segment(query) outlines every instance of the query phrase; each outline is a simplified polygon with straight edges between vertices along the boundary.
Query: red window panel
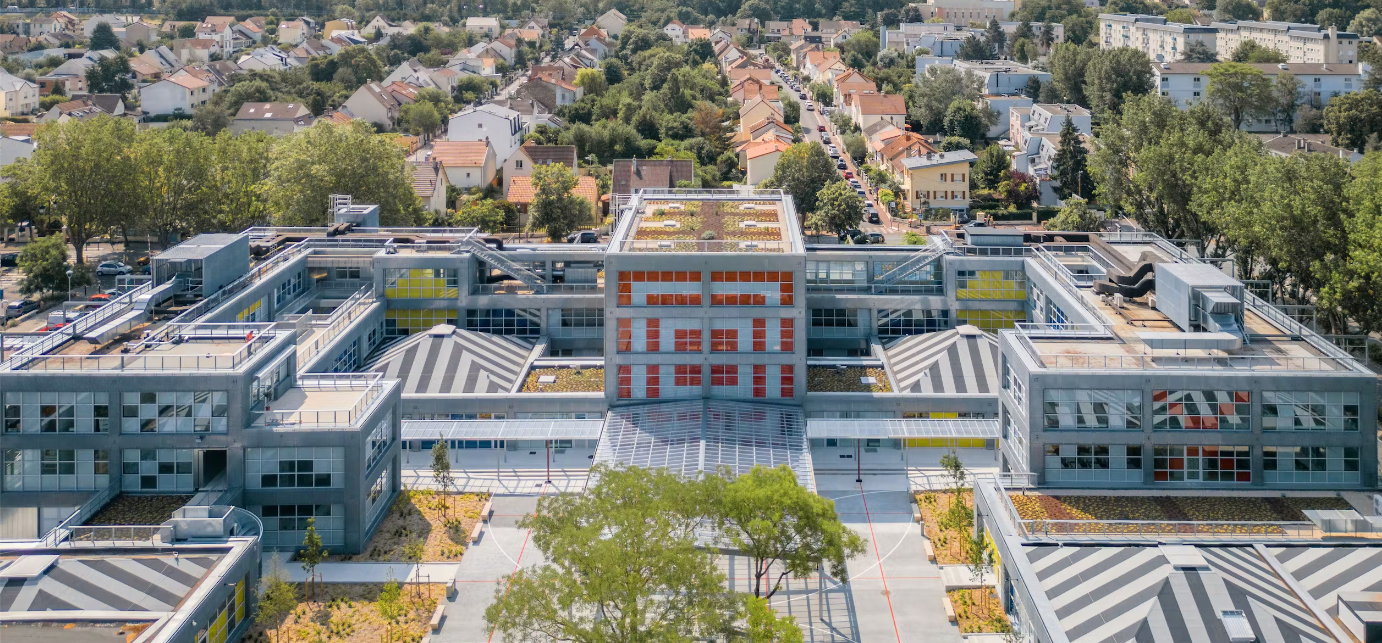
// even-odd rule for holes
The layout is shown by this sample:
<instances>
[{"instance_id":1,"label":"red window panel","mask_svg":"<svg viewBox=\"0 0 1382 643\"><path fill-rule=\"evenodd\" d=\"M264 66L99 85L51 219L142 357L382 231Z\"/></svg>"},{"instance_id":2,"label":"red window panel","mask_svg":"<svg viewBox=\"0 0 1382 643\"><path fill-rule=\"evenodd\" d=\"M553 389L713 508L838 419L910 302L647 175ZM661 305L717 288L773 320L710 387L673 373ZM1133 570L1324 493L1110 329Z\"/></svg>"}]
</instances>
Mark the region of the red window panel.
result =
<instances>
[{"instance_id":1,"label":"red window panel","mask_svg":"<svg viewBox=\"0 0 1382 643\"><path fill-rule=\"evenodd\" d=\"M752 397L757 398L766 398L767 372L767 365L753 365L752 370Z\"/></svg>"},{"instance_id":2,"label":"red window panel","mask_svg":"<svg viewBox=\"0 0 1382 643\"><path fill-rule=\"evenodd\" d=\"M712 352L736 352L738 349L738 329L712 329L711 334L711 348Z\"/></svg>"},{"instance_id":3,"label":"red window panel","mask_svg":"<svg viewBox=\"0 0 1382 643\"><path fill-rule=\"evenodd\" d=\"M794 397L794 367L791 365L781 365L780 388L779 397L786 399Z\"/></svg>"},{"instance_id":4,"label":"red window panel","mask_svg":"<svg viewBox=\"0 0 1382 643\"><path fill-rule=\"evenodd\" d=\"M674 379L675 386L682 387L700 387L702 384L702 370L700 365L676 365Z\"/></svg>"},{"instance_id":5,"label":"red window panel","mask_svg":"<svg viewBox=\"0 0 1382 643\"><path fill-rule=\"evenodd\" d=\"M653 318L645 320L645 327L646 349L649 352L658 352L660 349L660 320Z\"/></svg>"},{"instance_id":6,"label":"red window panel","mask_svg":"<svg viewBox=\"0 0 1382 643\"><path fill-rule=\"evenodd\" d=\"M625 318L617 320L617 352L632 352L632 319Z\"/></svg>"},{"instance_id":7,"label":"red window panel","mask_svg":"<svg viewBox=\"0 0 1382 643\"><path fill-rule=\"evenodd\" d=\"M711 365L711 370L712 386L738 386L738 366L734 365Z\"/></svg>"},{"instance_id":8,"label":"red window panel","mask_svg":"<svg viewBox=\"0 0 1382 643\"><path fill-rule=\"evenodd\" d=\"M649 399L656 399L660 397L660 387L659 366L655 365L649 365L645 367L646 371L646 397Z\"/></svg>"},{"instance_id":9,"label":"red window panel","mask_svg":"<svg viewBox=\"0 0 1382 643\"><path fill-rule=\"evenodd\" d=\"M781 350L783 352L792 352L794 349L794 320L787 318L779 319L780 323L779 335ZM790 366L784 366L784 369L790 369ZM784 376L788 372L784 370Z\"/></svg>"},{"instance_id":10,"label":"red window panel","mask_svg":"<svg viewBox=\"0 0 1382 643\"><path fill-rule=\"evenodd\" d=\"M700 352L702 349L702 331L699 329L678 329L674 331L674 350L677 352Z\"/></svg>"},{"instance_id":11,"label":"red window panel","mask_svg":"<svg viewBox=\"0 0 1382 643\"><path fill-rule=\"evenodd\" d=\"M625 365L618 366L618 373L617 377L618 383L618 391L617 396L621 399L630 399L632 396L632 370L631 366Z\"/></svg>"}]
</instances>

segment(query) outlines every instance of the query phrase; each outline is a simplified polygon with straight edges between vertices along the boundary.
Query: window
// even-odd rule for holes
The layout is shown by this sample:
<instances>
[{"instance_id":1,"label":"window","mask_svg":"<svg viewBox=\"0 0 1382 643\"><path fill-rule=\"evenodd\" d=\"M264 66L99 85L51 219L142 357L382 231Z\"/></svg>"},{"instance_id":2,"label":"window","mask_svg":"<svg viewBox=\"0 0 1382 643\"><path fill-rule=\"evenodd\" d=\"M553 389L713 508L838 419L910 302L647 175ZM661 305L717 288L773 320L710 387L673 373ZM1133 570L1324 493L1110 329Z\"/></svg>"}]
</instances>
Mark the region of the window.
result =
<instances>
[{"instance_id":1,"label":"window","mask_svg":"<svg viewBox=\"0 0 1382 643\"><path fill-rule=\"evenodd\" d=\"M374 484L370 485L369 493L365 497L365 520L366 524L374 522L374 518L385 508L389 506L389 499L393 493L393 472L391 467L384 467L384 470L379 472L379 477L374 479Z\"/></svg>"},{"instance_id":2,"label":"window","mask_svg":"<svg viewBox=\"0 0 1382 643\"><path fill-rule=\"evenodd\" d=\"M1119 429L1141 430L1141 391L1125 390L1045 389L1044 394L1044 430Z\"/></svg>"},{"instance_id":3,"label":"window","mask_svg":"<svg viewBox=\"0 0 1382 643\"><path fill-rule=\"evenodd\" d=\"M719 364L711 366L711 396L720 399L792 399L795 391L795 374L793 365L746 365Z\"/></svg>"},{"instance_id":4,"label":"window","mask_svg":"<svg viewBox=\"0 0 1382 643\"><path fill-rule=\"evenodd\" d=\"M357 280L361 279L361 268L357 266L353 267L335 267L335 279L340 280Z\"/></svg>"},{"instance_id":5,"label":"window","mask_svg":"<svg viewBox=\"0 0 1382 643\"><path fill-rule=\"evenodd\" d=\"M1250 417L1251 416L1250 391L1159 390L1153 390L1153 430L1197 430L1244 431L1251 430Z\"/></svg>"},{"instance_id":6,"label":"window","mask_svg":"<svg viewBox=\"0 0 1382 643\"><path fill-rule=\"evenodd\" d=\"M373 429L367 439L367 457L365 469L367 472L381 458L386 454L393 440L393 433L392 412L390 411Z\"/></svg>"},{"instance_id":7,"label":"window","mask_svg":"<svg viewBox=\"0 0 1382 643\"><path fill-rule=\"evenodd\" d=\"M959 270L957 274L957 299L964 300L1026 300L1026 285L1025 270Z\"/></svg>"},{"instance_id":8,"label":"window","mask_svg":"<svg viewBox=\"0 0 1382 643\"><path fill-rule=\"evenodd\" d=\"M761 271L745 272L713 272L711 283L711 304L719 306L791 306L793 302L792 272Z\"/></svg>"},{"instance_id":9,"label":"window","mask_svg":"<svg viewBox=\"0 0 1382 643\"><path fill-rule=\"evenodd\" d=\"M222 601L208 627L197 640L200 643L225 643L230 633L245 619L245 581L242 580L235 584L233 592Z\"/></svg>"},{"instance_id":10,"label":"window","mask_svg":"<svg viewBox=\"0 0 1382 643\"><path fill-rule=\"evenodd\" d=\"M853 309L810 309L811 326L818 328L858 328L858 311Z\"/></svg>"},{"instance_id":11,"label":"window","mask_svg":"<svg viewBox=\"0 0 1382 643\"><path fill-rule=\"evenodd\" d=\"M950 327L949 310L902 309L898 310L878 310L878 334L883 337L896 337L940 331Z\"/></svg>"},{"instance_id":12,"label":"window","mask_svg":"<svg viewBox=\"0 0 1382 643\"><path fill-rule=\"evenodd\" d=\"M302 273L298 273L286 279L275 287L275 304L280 305L288 301L294 296L303 290L303 277Z\"/></svg>"},{"instance_id":13,"label":"window","mask_svg":"<svg viewBox=\"0 0 1382 643\"><path fill-rule=\"evenodd\" d=\"M618 279L618 306L702 306L701 273L681 271L620 271Z\"/></svg>"},{"instance_id":14,"label":"window","mask_svg":"<svg viewBox=\"0 0 1382 643\"><path fill-rule=\"evenodd\" d=\"M513 336L536 336L541 334L541 322L540 311L536 309L481 309L466 311L466 330Z\"/></svg>"},{"instance_id":15,"label":"window","mask_svg":"<svg viewBox=\"0 0 1382 643\"><path fill-rule=\"evenodd\" d=\"M190 449L124 449L122 453L122 488L127 491L171 491L190 492L194 490L192 470L194 451Z\"/></svg>"},{"instance_id":16,"label":"window","mask_svg":"<svg viewBox=\"0 0 1382 643\"><path fill-rule=\"evenodd\" d=\"M1045 474L1048 481L1057 482L1098 481L1121 482L1140 482L1142 478L1142 445L1046 444L1045 449Z\"/></svg>"},{"instance_id":17,"label":"window","mask_svg":"<svg viewBox=\"0 0 1382 643\"><path fill-rule=\"evenodd\" d=\"M1360 451L1359 447L1291 446L1265 446L1263 456L1263 464L1265 483L1358 483L1360 479Z\"/></svg>"},{"instance_id":18,"label":"window","mask_svg":"<svg viewBox=\"0 0 1382 643\"><path fill-rule=\"evenodd\" d=\"M520 159L516 159L515 164L515 168L518 169L523 169L524 165L522 160Z\"/></svg>"},{"instance_id":19,"label":"window","mask_svg":"<svg viewBox=\"0 0 1382 643\"><path fill-rule=\"evenodd\" d=\"M701 320L697 318L624 318L618 320L617 350L621 352L700 352L702 348L702 339Z\"/></svg>"},{"instance_id":20,"label":"window","mask_svg":"<svg viewBox=\"0 0 1382 643\"><path fill-rule=\"evenodd\" d=\"M618 367L617 394L620 399L685 399L702 397L702 366L697 364L685 365L665 365L622 365Z\"/></svg>"},{"instance_id":21,"label":"window","mask_svg":"<svg viewBox=\"0 0 1382 643\"><path fill-rule=\"evenodd\" d=\"M262 298L253 302L246 308L237 314L237 322L242 322L253 323L259 321L259 312L261 309L264 301Z\"/></svg>"},{"instance_id":22,"label":"window","mask_svg":"<svg viewBox=\"0 0 1382 643\"><path fill-rule=\"evenodd\" d=\"M813 261L808 261L806 265L806 284L811 285L862 285L867 283L867 262Z\"/></svg>"},{"instance_id":23,"label":"window","mask_svg":"<svg viewBox=\"0 0 1382 643\"><path fill-rule=\"evenodd\" d=\"M182 391L178 392L121 392L121 433L223 433L227 432L228 393L223 391Z\"/></svg>"},{"instance_id":24,"label":"window","mask_svg":"<svg viewBox=\"0 0 1382 643\"><path fill-rule=\"evenodd\" d=\"M561 309L561 326L565 328L604 328L604 317L603 310L598 308L580 308L576 309Z\"/></svg>"},{"instance_id":25,"label":"window","mask_svg":"<svg viewBox=\"0 0 1382 643\"><path fill-rule=\"evenodd\" d=\"M713 319L711 333L711 352L792 352L794 348L794 327L793 320L789 318L777 319Z\"/></svg>"},{"instance_id":26,"label":"window","mask_svg":"<svg viewBox=\"0 0 1382 643\"><path fill-rule=\"evenodd\" d=\"M452 269L414 268L412 269L384 269L385 297L393 299L455 298L459 296L459 284L458 271Z\"/></svg>"},{"instance_id":27,"label":"window","mask_svg":"<svg viewBox=\"0 0 1382 643\"><path fill-rule=\"evenodd\" d=\"M932 262L898 278L893 285L922 286L932 286L932 289L924 289L920 292L934 292L940 295L940 288L942 284L941 262ZM897 267L902 261L880 261L874 262L874 268L873 273L876 280ZM915 288L908 292L916 292Z\"/></svg>"},{"instance_id":28,"label":"window","mask_svg":"<svg viewBox=\"0 0 1382 643\"><path fill-rule=\"evenodd\" d=\"M109 392L76 392L54 391L50 392L5 392L4 403L0 410L3 415L4 433L107 433L110 429Z\"/></svg>"},{"instance_id":29,"label":"window","mask_svg":"<svg viewBox=\"0 0 1382 643\"><path fill-rule=\"evenodd\" d=\"M1154 449L1154 480L1158 482L1251 482L1251 448L1244 446L1200 446L1156 445Z\"/></svg>"},{"instance_id":30,"label":"window","mask_svg":"<svg viewBox=\"0 0 1382 643\"><path fill-rule=\"evenodd\" d=\"M103 489L109 485L109 454L108 450L78 449L24 449L0 451L0 466L3 470L3 490L8 491L79 491Z\"/></svg>"},{"instance_id":31,"label":"window","mask_svg":"<svg viewBox=\"0 0 1382 643\"><path fill-rule=\"evenodd\" d=\"M1310 392L1264 391L1262 405L1262 430L1267 431L1358 431L1360 407L1358 392Z\"/></svg>"},{"instance_id":32,"label":"window","mask_svg":"<svg viewBox=\"0 0 1382 643\"><path fill-rule=\"evenodd\" d=\"M322 539L324 547L341 547L344 543L344 524L345 516L344 505L323 504L319 505L302 504L298 505L266 505L255 508L255 513L260 516L264 526L264 543L266 547L295 548L301 546L309 519L315 519L315 528Z\"/></svg>"},{"instance_id":33,"label":"window","mask_svg":"<svg viewBox=\"0 0 1382 643\"><path fill-rule=\"evenodd\" d=\"M399 337L418 332L424 332L438 325L446 324L454 326L458 325L458 319L459 311L455 310L435 309L390 309L385 311L384 330L385 337Z\"/></svg>"},{"instance_id":34,"label":"window","mask_svg":"<svg viewBox=\"0 0 1382 643\"><path fill-rule=\"evenodd\" d=\"M358 367L359 349L359 338L357 337L336 357L331 368L331 372L338 373L355 371Z\"/></svg>"},{"instance_id":35,"label":"window","mask_svg":"<svg viewBox=\"0 0 1382 643\"><path fill-rule=\"evenodd\" d=\"M246 478L249 489L282 488L342 488L344 481L344 449L340 447L284 447L280 448L246 448Z\"/></svg>"},{"instance_id":36,"label":"window","mask_svg":"<svg viewBox=\"0 0 1382 643\"><path fill-rule=\"evenodd\" d=\"M1005 360L1003 366L1003 389L1007 390L1024 414L1026 413L1025 404L1025 383L1017 373Z\"/></svg>"}]
</instances>

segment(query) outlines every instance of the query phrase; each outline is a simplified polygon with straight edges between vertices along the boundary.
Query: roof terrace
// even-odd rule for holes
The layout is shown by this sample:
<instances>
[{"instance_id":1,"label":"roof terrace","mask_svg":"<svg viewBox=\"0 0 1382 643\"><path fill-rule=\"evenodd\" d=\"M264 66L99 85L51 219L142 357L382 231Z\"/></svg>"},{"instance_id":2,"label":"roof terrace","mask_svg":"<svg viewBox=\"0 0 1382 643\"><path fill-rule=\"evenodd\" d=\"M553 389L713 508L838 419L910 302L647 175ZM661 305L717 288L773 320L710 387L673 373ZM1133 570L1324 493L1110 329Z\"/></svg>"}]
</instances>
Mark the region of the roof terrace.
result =
<instances>
[{"instance_id":1,"label":"roof terrace","mask_svg":"<svg viewBox=\"0 0 1382 643\"><path fill-rule=\"evenodd\" d=\"M127 343L115 353L90 354L90 344L83 342L67 342L57 353L32 356L18 369L28 371L213 371L236 370L277 340L286 341L291 334L275 330L272 324L231 323L190 325L169 324L160 338Z\"/></svg>"},{"instance_id":2,"label":"roof terrace","mask_svg":"<svg viewBox=\"0 0 1382 643\"><path fill-rule=\"evenodd\" d=\"M387 387L393 384L384 381L382 373L313 373L301 375L294 386L272 401L265 404L254 423L255 428L270 428L276 431L293 430L332 429L355 426L383 395Z\"/></svg>"},{"instance_id":3,"label":"roof terrace","mask_svg":"<svg viewBox=\"0 0 1382 643\"><path fill-rule=\"evenodd\" d=\"M733 190L677 189L673 190L643 190L633 199L615 232L610 247L620 252L734 253L791 253L804 251L800 228L792 202L778 190Z\"/></svg>"}]
</instances>

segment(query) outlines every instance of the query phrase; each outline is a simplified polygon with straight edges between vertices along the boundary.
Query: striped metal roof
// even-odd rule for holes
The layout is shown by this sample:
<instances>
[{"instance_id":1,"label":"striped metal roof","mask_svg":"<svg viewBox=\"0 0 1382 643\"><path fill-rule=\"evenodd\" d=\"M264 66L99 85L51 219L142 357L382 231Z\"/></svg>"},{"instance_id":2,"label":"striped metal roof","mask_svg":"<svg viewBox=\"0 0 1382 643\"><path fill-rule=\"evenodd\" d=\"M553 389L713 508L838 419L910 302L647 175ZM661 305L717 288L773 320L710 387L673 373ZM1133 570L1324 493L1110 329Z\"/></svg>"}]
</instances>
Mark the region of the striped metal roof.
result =
<instances>
[{"instance_id":1,"label":"striped metal roof","mask_svg":"<svg viewBox=\"0 0 1382 643\"><path fill-rule=\"evenodd\" d=\"M1242 612L1258 643L1332 642L1336 640L1252 546L1194 547L1204 561L1186 566L1184 559L1173 564L1165 548L1154 546L1064 546L1040 545L1022 547L1063 632L1071 643L1185 643L1231 643L1228 626L1236 624L1234 618L1225 619L1224 612Z\"/></svg>"},{"instance_id":2,"label":"striped metal roof","mask_svg":"<svg viewBox=\"0 0 1382 643\"><path fill-rule=\"evenodd\" d=\"M891 369L897 392L931 394L997 394L999 386L999 350L995 336L970 327L904 337L885 346L885 356Z\"/></svg>"},{"instance_id":3,"label":"striped metal roof","mask_svg":"<svg viewBox=\"0 0 1382 643\"><path fill-rule=\"evenodd\" d=\"M854 418L845 419L831 418L809 418L807 422L807 435L809 439L844 438L871 438L888 439L911 438L974 438L997 439L1001 436L997 419L918 419Z\"/></svg>"},{"instance_id":4,"label":"striped metal roof","mask_svg":"<svg viewBox=\"0 0 1382 643\"><path fill-rule=\"evenodd\" d=\"M400 380L403 395L430 395L493 393L508 393L523 374L533 346L514 338L459 329L439 327L427 332L410 336L372 361L366 370L383 373L387 378Z\"/></svg>"},{"instance_id":5,"label":"striped metal roof","mask_svg":"<svg viewBox=\"0 0 1382 643\"><path fill-rule=\"evenodd\" d=\"M1317 602L1332 615L1337 615L1337 597L1340 592L1382 592L1382 547L1351 547L1333 546L1317 547L1301 546L1297 547L1267 547L1268 550Z\"/></svg>"}]
</instances>

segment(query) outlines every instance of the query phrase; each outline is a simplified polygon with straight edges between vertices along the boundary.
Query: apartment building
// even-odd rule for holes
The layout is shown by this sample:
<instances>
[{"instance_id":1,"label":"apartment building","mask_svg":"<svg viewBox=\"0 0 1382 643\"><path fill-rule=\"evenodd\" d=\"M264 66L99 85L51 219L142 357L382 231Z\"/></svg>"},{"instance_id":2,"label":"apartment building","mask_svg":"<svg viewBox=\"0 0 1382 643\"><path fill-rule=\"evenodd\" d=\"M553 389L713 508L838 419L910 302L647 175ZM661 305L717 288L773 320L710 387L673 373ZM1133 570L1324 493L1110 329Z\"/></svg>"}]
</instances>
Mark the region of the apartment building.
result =
<instances>
[{"instance_id":1,"label":"apartment building","mask_svg":"<svg viewBox=\"0 0 1382 643\"><path fill-rule=\"evenodd\" d=\"M1336 96L1362 89L1366 73L1363 64L1326 64L1288 63L1274 64L1252 63L1253 67L1259 69L1274 82L1277 75L1284 72L1292 74L1302 83L1302 99L1321 109ZM1212 65L1205 63L1159 63L1152 66L1156 85L1162 95L1170 98L1184 110L1192 103L1203 100L1208 83L1207 71ZM1247 119L1243 125L1244 130L1261 132L1278 131L1276 123L1271 117L1259 119Z\"/></svg>"},{"instance_id":2,"label":"apartment building","mask_svg":"<svg viewBox=\"0 0 1382 643\"><path fill-rule=\"evenodd\" d=\"M686 473L723 464L742 471L756 464L790 464L809 487L812 461L862 449L865 462L900 462L911 448L956 447L993 450L1005 471L1033 477L1048 487L1363 490L1377 484L1375 375L1359 361L1246 291L1243 285L1154 235L1070 233L973 228L931 235L924 246L820 246L803 234L792 199L779 191L643 188L619 203L612 236L603 244L513 244L485 238L476 229L379 229L375 206L334 207L333 228L251 229L240 234L198 236L154 259L152 279L51 336L28 337L1 362L0 533L34 539L116 494L188 495L188 507L237 505L262 520L262 547L291 550L310 516L332 552L356 553L366 544L398 490L401 468L428 468L437 436L449 441L455 462L502 463L551 446L585 449L578 461L673 466ZM967 190L972 152L900 157L913 178L907 194ZM184 311L133 339L128 334L171 303ZM689 450L674 457L648 450L648 437Z\"/></svg>"},{"instance_id":3,"label":"apartment building","mask_svg":"<svg viewBox=\"0 0 1382 643\"><path fill-rule=\"evenodd\" d=\"M1021 7L1021 0L929 0L923 4L913 5L921 10L925 22L936 20L962 27L977 23L986 25L990 20L1007 21L1012 13L1016 12Z\"/></svg>"},{"instance_id":4,"label":"apartment building","mask_svg":"<svg viewBox=\"0 0 1382 643\"><path fill-rule=\"evenodd\" d=\"M1190 42L1203 42L1210 51L1215 51L1218 31L1216 27L1169 22L1162 16L1117 13L1119 14L1099 14L1099 44L1101 49L1112 49L1122 47L1131 47L1142 51L1154 62L1173 62L1183 58L1183 53Z\"/></svg>"},{"instance_id":5,"label":"apartment building","mask_svg":"<svg viewBox=\"0 0 1382 643\"><path fill-rule=\"evenodd\" d=\"M951 64L962 71L976 74L984 82L983 93L987 95L1015 95L1023 93L1029 78L1033 77L1042 82L1050 82L1050 73L1012 61L980 61L954 60ZM919 57L918 62L918 73L924 73L924 68Z\"/></svg>"},{"instance_id":6,"label":"apartment building","mask_svg":"<svg viewBox=\"0 0 1382 643\"><path fill-rule=\"evenodd\" d=\"M1210 27L1217 30L1217 52L1221 60L1228 59L1234 50L1244 42L1252 40L1262 47L1275 49L1285 55L1288 63L1325 64L1353 64L1359 61L1358 55L1359 35L1348 32L1340 32L1334 27L1323 29L1316 25L1309 24L1263 21L1228 21L1211 23Z\"/></svg>"}]
</instances>

